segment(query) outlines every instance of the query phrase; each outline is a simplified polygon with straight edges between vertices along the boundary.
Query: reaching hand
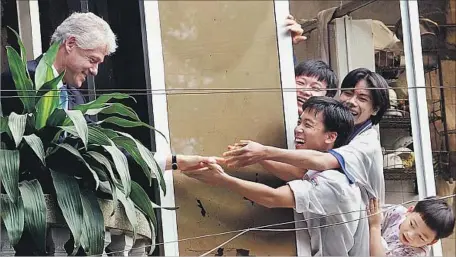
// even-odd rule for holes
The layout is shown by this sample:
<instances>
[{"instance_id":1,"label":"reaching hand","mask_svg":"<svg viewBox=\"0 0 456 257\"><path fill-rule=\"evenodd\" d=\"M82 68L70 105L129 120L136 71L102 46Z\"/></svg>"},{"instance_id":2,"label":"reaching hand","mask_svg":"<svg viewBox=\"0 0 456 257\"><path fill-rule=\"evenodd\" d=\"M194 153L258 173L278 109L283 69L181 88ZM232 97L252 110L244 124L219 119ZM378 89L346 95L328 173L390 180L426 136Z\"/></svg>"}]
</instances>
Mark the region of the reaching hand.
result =
<instances>
[{"instance_id":1,"label":"reaching hand","mask_svg":"<svg viewBox=\"0 0 456 257\"><path fill-rule=\"evenodd\" d=\"M295 44L295 45L301 42L306 40L308 38L305 36L303 36L303 29L302 29L300 24L298 24L292 15L288 15L285 22L288 30L291 34L293 44Z\"/></svg>"},{"instance_id":2,"label":"reaching hand","mask_svg":"<svg viewBox=\"0 0 456 257\"><path fill-rule=\"evenodd\" d=\"M266 148L265 146L255 142L247 140L242 140L233 146L228 146L228 151L222 154L225 158L225 164L229 167L243 167L254 164L262 160L266 157Z\"/></svg>"},{"instance_id":3,"label":"reaching hand","mask_svg":"<svg viewBox=\"0 0 456 257\"><path fill-rule=\"evenodd\" d=\"M192 170L184 171L182 172L189 177L196 179L207 184L213 185L217 185L222 182L224 178L228 176L220 165L213 163L207 163L204 167L196 170Z\"/></svg>"},{"instance_id":4,"label":"reaching hand","mask_svg":"<svg viewBox=\"0 0 456 257\"><path fill-rule=\"evenodd\" d=\"M181 171L194 170L202 168L207 166L207 164L215 164L218 160L219 162L223 159L222 158L216 157L208 157L193 155L178 155L177 158L178 166Z\"/></svg>"},{"instance_id":5,"label":"reaching hand","mask_svg":"<svg viewBox=\"0 0 456 257\"><path fill-rule=\"evenodd\" d=\"M380 206L379 205L378 199L370 199L369 205L367 208L367 214L369 215L368 219L370 228L371 227L380 227L383 217Z\"/></svg>"}]
</instances>

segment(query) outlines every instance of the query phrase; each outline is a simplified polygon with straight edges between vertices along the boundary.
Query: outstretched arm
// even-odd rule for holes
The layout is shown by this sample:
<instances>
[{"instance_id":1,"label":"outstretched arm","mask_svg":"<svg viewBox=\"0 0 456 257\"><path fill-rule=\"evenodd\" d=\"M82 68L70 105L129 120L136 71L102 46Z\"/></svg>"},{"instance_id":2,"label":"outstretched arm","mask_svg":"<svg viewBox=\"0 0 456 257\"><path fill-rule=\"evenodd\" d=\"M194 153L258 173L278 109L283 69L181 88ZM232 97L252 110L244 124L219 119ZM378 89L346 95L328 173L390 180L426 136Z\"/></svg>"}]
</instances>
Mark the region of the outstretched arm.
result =
<instances>
[{"instance_id":1,"label":"outstretched arm","mask_svg":"<svg viewBox=\"0 0 456 257\"><path fill-rule=\"evenodd\" d=\"M298 179L302 179L306 172L306 170L298 168L294 166L284 163L273 161L268 160L264 160L259 162L259 163L264 169L280 179L287 182Z\"/></svg>"},{"instance_id":2,"label":"outstretched arm","mask_svg":"<svg viewBox=\"0 0 456 257\"><path fill-rule=\"evenodd\" d=\"M226 164L230 167L244 167L261 161L268 160L284 163L294 166L302 170L310 169L313 170L322 171L330 169L337 169L341 167L337 159L332 154L313 150L308 150L302 149L296 150L282 149L270 146L265 146L252 141L242 140L237 144L238 148L228 151L223 154Z\"/></svg>"},{"instance_id":3,"label":"outstretched arm","mask_svg":"<svg viewBox=\"0 0 456 257\"><path fill-rule=\"evenodd\" d=\"M222 167L216 164L208 164L206 168L192 171L188 171L182 172L186 175L211 185L221 186L231 190L247 198L256 203L269 208L295 208L295 202L293 193L288 185L280 187L276 189L270 187L259 183L244 180L230 176L223 171Z\"/></svg>"}]
</instances>

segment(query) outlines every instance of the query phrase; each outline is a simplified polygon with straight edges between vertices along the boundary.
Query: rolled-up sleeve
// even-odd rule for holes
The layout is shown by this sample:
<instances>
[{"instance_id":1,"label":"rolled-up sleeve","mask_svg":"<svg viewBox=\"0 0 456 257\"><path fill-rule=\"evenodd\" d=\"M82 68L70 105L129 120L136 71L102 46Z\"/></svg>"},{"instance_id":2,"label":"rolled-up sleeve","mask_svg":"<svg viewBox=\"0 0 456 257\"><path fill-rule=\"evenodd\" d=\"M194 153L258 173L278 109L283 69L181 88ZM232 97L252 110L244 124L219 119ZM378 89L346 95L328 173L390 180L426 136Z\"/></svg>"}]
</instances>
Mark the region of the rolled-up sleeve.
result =
<instances>
[{"instance_id":1,"label":"rolled-up sleeve","mask_svg":"<svg viewBox=\"0 0 456 257\"><path fill-rule=\"evenodd\" d=\"M295 208L294 208L297 213L311 212L317 214L326 214L325 210L321 201L325 201L324 195L325 185L319 185L315 186L310 182L306 180L295 180L288 182L288 184L292 191L294 195L295 203Z\"/></svg>"}]
</instances>

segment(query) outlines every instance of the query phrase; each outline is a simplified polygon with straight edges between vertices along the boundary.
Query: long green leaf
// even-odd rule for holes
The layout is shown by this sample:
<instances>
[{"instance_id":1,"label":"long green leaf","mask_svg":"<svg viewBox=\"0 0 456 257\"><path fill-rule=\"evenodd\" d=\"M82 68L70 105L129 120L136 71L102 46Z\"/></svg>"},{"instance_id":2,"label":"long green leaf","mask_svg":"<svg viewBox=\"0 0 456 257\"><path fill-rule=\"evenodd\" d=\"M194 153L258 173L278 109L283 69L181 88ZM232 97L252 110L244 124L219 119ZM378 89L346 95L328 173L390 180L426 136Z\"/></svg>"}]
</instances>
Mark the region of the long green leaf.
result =
<instances>
[{"instance_id":1,"label":"long green leaf","mask_svg":"<svg viewBox=\"0 0 456 257\"><path fill-rule=\"evenodd\" d=\"M17 113L12 112L9 117L8 121L8 125L14 139L17 148L22 140L23 135L25 131L27 120L27 114L21 115L15 114Z\"/></svg>"},{"instance_id":2,"label":"long green leaf","mask_svg":"<svg viewBox=\"0 0 456 257\"><path fill-rule=\"evenodd\" d=\"M9 198L1 196L1 207L0 209L2 218L6 229L8 233L8 237L11 245L15 246L19 241L22 235L24 227L24 210L22 200L19 196L17 203L11 202Z\"/></svg>"},{"instance_id":3,"label":"long green leaf","mask_svg":"<svg viewBox=\"0 0 456 257\"><path fill-rule=\"evenodd\" d=\"M57 201L60 208L67 224L70 229L74 239L74 249L78 249L80 246L80 240L82 232L83 218L83 210L78 183L74 177L70 177L63 173L51 170L51 173L55 190L57 193Z\"/></svg>"},{"instance_id":4,"label":"long green leaf","mask_svg":"<svg viewBox=\"0 0 456 257\"><path fill-rule=\"evenodd\" d=\"M139 121L140 121L140 119L137 114L132 108L125 105L121 103L109 103L107 108L104 108L101 112L101 113L106 114L116 114L128 117L134 120Z\"/></svg>"},{"instance_id":5,"label":"long green leaf","mask_svg":"<svg viewBox=\"0 0 456 257\"><path fill-rule=\"evenodd\" d=\"M138 127L143 126L148 128L157 132L164 137L167 142L167 140L164 134L158 130L157 130L152 126L140 121L131 121L123 118L112 116L98 122L98 124L107 123L115 124L116 125L122 127Z\"/></svg>"},{"instance_id":6,"label":"long green leaf","mask_svg":"<svg viewBox=\"0 0 456 257\"><path fill-rule=\"evenodd\" d=\"M125 195L128 197L131 191L131 179L129 171L128 162L126 156L114 145L110 145L112 146L102 146L111 156L113 160L116 170L121 179L122 185L125 191Z\"/></svg>"},{"instance_id":7,"label":"long green leaf","mask_svg":"<svg viewBox=\"0 0 456 257\"><path fill-rule=\"evenodd\" d=\"M63 121L64 123L66 116L66 112L62 109L59 108L55 109L48 119L46 125L49 126L54 127L63 125Z\"/></svg>"},{"instance_id":8,"label":"long green leaf","mask_svg":"<svg viewBox=\"0 0 456 257\"><path fill-rule=\"evenodd\" d=\"M102 145L109 145L111 144L110 139L108 136L99 129L95 127L91 126L89 126L88 129L88 137L89 143L93 144Z\"/></svg>"},{"instance_id":9,"label":"long green leaf","mask_svg":"<svg viewBox=\"0 0 456 257\"><path fill-rule=\"evenodd\" d=\"M35 76L35 88L36 90L40 90L43 85L48 81L52 80L54 77L54 73L52 67L54 63L58 50L60 44L57 41L50 46L48 50L43 56L40 60L36 69Z\"/></svg>"},{"instance_id":10,"label":"long green leaf","mask_svg":"<svg viewBox=\"0 0 456 257\"><path fill-rule=\"evenodd\" d=\"M105 103L99 108L92 108L88 109L85 113L87 115L96 115L100 113L107 114L115 114L120 115L131 118L132 119L136 121L140 121L140 119L136 113L132 108L125 105L121 103Z\"/></svg>"},{"instance_id":11,"label":"long green leaf","mask_svg":"<svg viewBox=\"0 0 456 257\"><path fill-rule=\"evenodd\" d=\"M111 141L102 131L97 128L90 126L88 128L88 143L92 144L101 145L111 145ZM79 137L79 135L75 127L76 126L57 126L60 128L64 131L76 137ZM61 135L56 135L57 138Z\"/></svg>"},{"instance_id":12,"label":"long green leaf","mask_svg":"<svg viewBox=\"0 0 456 257\"><path fill-rule=\"evenodd\" d=\"M87 255L100 255L103 253L104 243L104 235L105 231L103 214L101 210L98 202L95 196L92 192L82 191L80 195L83 207L83 223L82 230L81 243Z\"/></svg>"},{"instance_id":13,"label":"long green leaf","mask_svg":"<svg viewBox=\"0 0 456 257\"><path fill-rule=\"evenodd\" d=\"M23 137L27 143L35 153L39 159L40 159L44 166L45 164L46 166L45 159L45 154L44 147L42 141L39 137L34 134L30 134L30 135L23 136Z\"/></svg>"},{"instance_id":14,"label":"long green leaf","mask_svg":"<svg viewBox=\"0 0 456 257\"><path fill-rule=\"evenodd\" d=\"M68 116L72 121L75 128L77 132L78 136L82 141L86 149L87 149L88 139L88 129L87 122L84 117L81 111L77 110L68 110L64 111L66 112Z\"/></svg>"},{"instance_id":15,"label":"long green leaf","mask_svg":"<svg viewBox=\"0 0 456 257\"><path fill-rule=\"evenodd\" d=\"M123 148L136 162L141 168L148 179L149 180L149 184L151 184L152 180L152 176L150 169L147 164L143 159L134 141L128 138L121 136L119 136L112 139L112 141L119 147Z\"/></svg>"},{"instance_id":16,"label":"long green leaf","mask_svg":"<svg viewBox=\"0 0 456 257\"><path fill-rule=\"evenodd\" d=\"M152 220L153 226L155 229L157 226L157 221L153 207L149 198L147 194L144 190L139 184L134 181L132 181L132 190L130 196L131 199L136 206L144 213L145 213L146 217Z\"/></svg>"},{"instance_id":17,"label":"long green leaf","mask_svg":"<svg viewBox=\"0 0 456 257\"><path fill-rule=\"evenodd\" d=\"M116 211L118 202L117 199L117 193L116 186L118 183L117 179L116 179L114 174L109 160L103 155L97 152L92 151L88 151L85 156L89 156L100 163L101 164L108 170L110 176L108 178L111 188L111 193L113 200L113 207L112 212L110 216L114 215L115 211Z\"/></svg>"},{"instance_id":18,"label":"long green leaf","mask_svg":"<svg viewBox=\"0 0 456 257\"><path fill-rule=\"evenodd\" d=\"M33 180L29 181L24 181L19 184L19 187L21 194L24 207L24 222L26 230L28 230L33 237L37 247L41 252L45 252L46 230L46 204L43 192L41 186L37 180Z\"/></svg>"},{"instance_id":19,"label":"long green leaf","mask_svg":"<svg viewBox=\"0 0 456 257\"><path fill-rule=\"evenodd\" d=\"M48 119L54 111L54 110L58 108L60 100L60 92L55 89L50 91L41 97L36 106L37 106L36 116L35 121L35 128L39 130L39 129L43 128L46 124Z\"/></svg>"},{"instance_id":20,"label":"long green leaf","mask_svg":"<svg viewBox=\"0 0 456 257\"><path fill-rule=\"evenodd\" d=\"M19 35L15 30L8 26L7 26L15 35L17 39L18 44L20 47L21 56L23 64L26 65L27 63L26 50L21 39Z\"/></svg>"},{"instance_id":21,"label":"long green leaf","mask_svg":"<svg viewBox=\"0 0 456 257\"><path fill-rule=\"evenodd\" d=\"M9 129L8 122L8 117L0 117L0 134L5 132L9 134L11 133Z\"/></svg>"},{"instance_id":22,"label":"long green leaf","mask_svg":"<svg viewBox=\"0 0 456 257\"><path fill-rule=\"evenodd\" d=\"M103 133L109 138L112 139L119 136L114 130L105 128L97 127L97 129L101 131Z\"/></svg>"},{"instance_id":23,"label":"long green leaf","mask_svg":"<svg viewBox=\"0 0 456 257\"><path fill-rule=\"evenodd\" d=\"M126 196L121 190L117 189L117 192L118 198L124 207L127 217L132 227L133 231L133 242L135 241L136 237L136 229L138 222L137 223L136 210L134 204L131 199L126 197Z\"/></svg>"},{"instance_id":24,"label":"long green leaf","mask_svg":"<svg viewBox=\"0 0 456 257\"><path fill-rule=\"evenodd\" d=\"M97 174L85 160L77 149L70 145L65 143L61 144L58 144L57 146L66 150L77 157L79 160L83 162L88 169L92 174L96 184L95 189L96 190L98 189L100 181L98 176Z\"/></svg>"},{"instance_id":25,"label":"long green leaf","mask_svg":"<svg viewBox=\"0 0 456 257\"><path fill-rule=\"evenodd\" d=\"M56 77L51 80L44 83L42 87L38 90L37 91L36 98L36 102L37 104L40 99L40 98L49 92L57 89L58 85L64 77L65 71L61 73Z\"/></svg>"},{"instance_id":26,"label":"long green leaf","mask_svg":"<svg viewBox=\"0 0 456 257\"><path fill-rule=\"evenodd\" d=\"M154 158L152 152L149 150L140 142L127 133L121 132L118 131L117 133L134 141L140 154L142 158L147 164L151 171L155 174L159 181L161 187L165 195L166 195L166 183L165 183L163 174L161 170L158 166L155 159Z\"/></svg>"},{"instance_id":27,"label":"long green leaf","mask_svg":"<svg viewBox=\"0 0 456 257\"><path fill-rule=\"evenodd\" d=\"M86 154L101 164L107 169L112 180L116 183L118 183L118 182L115 176L110 162L109 159L100 153L93 151L88 151Z\"/></svg>"},{"instance_id":28,"label":"long green leaf","mask_svg":"<svg viewBox=\"0 0 456 257\"><path fill-rule=\"evenodd\" d=\"M1 181L7 194L12 202L16 203L19 196L19 192L18 188L19 178L20 154L18 150L0 150L0 171Z\"/></svg>"},{"instance_id":29,"label":"long green leaf","mask_svg":"<svg viewBox=\"0 0 456 257\"><path fill-rule=\"evenodd\" d=\"M53 65L57 52L60 43L56 43L52 44L48 50L43 56L40 61L36 69L35 76L35 89L39 91L46 82L53 81L52 83L49 83L50 87L50 91L46 93L41 97L36 105L37 111L36 120L35 125L36 129L40 129L46 125L48 119L54 111L54 110L58 108L60 100L60 92L58 89L58 85L61 80L55 80ZM58 77L63 76L61 73Z\"/></svg>"},{"instance_id":30,"label":"long green leaf","mask_svg":"<svg viewBox=\"0 0 456 257\"><path fill-rule=\"evenodd\" d=\"M81 104L75 107L76 110L81 110L85 114L87 110L95 108L100 108L104 106L103 104L106 103L112 99L119 99L117 100L130 98L134 100L136 100L134 98L127 94L119 93L109 93L111 94L106 94L102 95L93 101L90 102L85 104Z\"/></svg>"},{"instance_id":31,"label":"long green leaf","mask_svg":"<svg viewBox=\"0 0 456 257\"><path fill-rule=\"evenodd\" d=\"M26 64L24 64L21 58L15 49L9 46L6 46L7 52L8 62L9 66L15 86L18 91L17 92L24 106L24 108L27 113L31 113L35 106L35 102L34 98L35 96L35 92L33 87L33 83L29 77L28 77Z\"/></svg>"}]
</instances>

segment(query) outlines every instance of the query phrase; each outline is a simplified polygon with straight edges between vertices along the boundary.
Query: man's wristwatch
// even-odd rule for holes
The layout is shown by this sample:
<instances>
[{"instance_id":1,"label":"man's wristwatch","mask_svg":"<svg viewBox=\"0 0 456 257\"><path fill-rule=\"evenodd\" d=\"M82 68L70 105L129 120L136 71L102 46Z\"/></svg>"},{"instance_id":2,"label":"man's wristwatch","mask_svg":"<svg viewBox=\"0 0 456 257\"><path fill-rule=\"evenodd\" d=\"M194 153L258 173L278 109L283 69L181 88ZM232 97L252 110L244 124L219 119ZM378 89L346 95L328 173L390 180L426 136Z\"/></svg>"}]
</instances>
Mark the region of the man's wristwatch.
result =
<instances>
[{"instance_id":1,"label":"man's wristwatch","mask_svg":"<svg viewBox=\"0 0 456 257\"><path fill-rule=\"evenodd\" d=\"M172 170L177 170L178 168L177 162L177 158L176 155L172 155Z\"/></svg>"}]
</instances>

